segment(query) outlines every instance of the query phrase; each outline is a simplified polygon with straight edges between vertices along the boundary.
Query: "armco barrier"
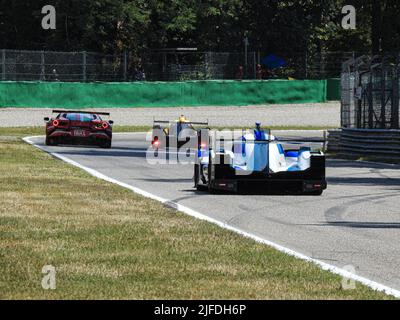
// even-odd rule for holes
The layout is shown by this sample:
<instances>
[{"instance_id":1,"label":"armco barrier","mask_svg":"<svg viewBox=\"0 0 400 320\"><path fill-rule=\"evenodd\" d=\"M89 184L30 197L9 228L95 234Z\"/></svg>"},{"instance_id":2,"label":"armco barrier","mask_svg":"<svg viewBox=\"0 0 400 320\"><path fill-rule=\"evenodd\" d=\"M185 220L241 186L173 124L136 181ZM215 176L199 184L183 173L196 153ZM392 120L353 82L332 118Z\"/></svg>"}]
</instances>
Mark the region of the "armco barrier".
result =
<instances>
[{"instance_id":1,"label":"armco barrier","mask_svg":"<svg viewBox=\"0 0 400 320\"><path fill-rule=\"evenodd\" d=\"M327 141L328 139L327 151L331 153L336 153L340 151L340 145L339 147L340 141L341 131L340 129L337 129L333 130L328 130L328 134Z\"/></svg>"},{"instance_id":2,"label":"armco barrier","mask_svg":"<svg viewBox=\"0 0 400 320\"><path fill-rule=\"evenodd\" d=\"M385 160L396 160L396 162L400 161L400 130L376 130L354 129L343 129L341 130L334 130L328 131L328 152L340 154L341 155L353 157L353 156L360 157L373 158Z\"/></svg>"},{"instance_id":3,"label":"armco barrier","mask_svg":"<svg viewBox=\"0 0 400 320\"><path fill-rule=\"evenodd\" d=\"M0 82L0 107L72 108L106 108L118 107L122 108L137 107L165 107L188 106L225 106L230 105L234 106L266 104L316 103L326 101L327 91L327 80L296 80L292 81L286 80L272 80L270 81L200 81L178 82L143 82L121 83L75 83L53 82Z\"/></svg>"}]
</instances>

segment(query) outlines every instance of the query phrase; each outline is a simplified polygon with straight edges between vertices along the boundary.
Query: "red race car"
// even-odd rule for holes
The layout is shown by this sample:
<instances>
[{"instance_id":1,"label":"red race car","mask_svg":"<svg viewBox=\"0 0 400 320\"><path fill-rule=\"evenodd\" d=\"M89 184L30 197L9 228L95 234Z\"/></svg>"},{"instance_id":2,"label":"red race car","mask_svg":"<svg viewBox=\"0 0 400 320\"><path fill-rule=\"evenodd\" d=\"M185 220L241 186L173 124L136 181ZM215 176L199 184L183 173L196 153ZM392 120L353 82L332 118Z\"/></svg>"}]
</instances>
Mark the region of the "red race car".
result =
<instances>
[{"instance_id":1,"label":"red race car","mask_svg":"<svg viewBox=\"0 0 400 320\"><path fill-rule=\"evenodd\" d=\"M75 144L96 145L105 148L111 148L112 140L112 130L113 120L104 121L101 117L102 115L109 116L109 113L99 112L93 112L69 110L53 110L53 113L59 114L55 117L50 118L48 117L44 118L46 125L46 145L53 146L60 144Z\"/></svg>"}]
</instances>

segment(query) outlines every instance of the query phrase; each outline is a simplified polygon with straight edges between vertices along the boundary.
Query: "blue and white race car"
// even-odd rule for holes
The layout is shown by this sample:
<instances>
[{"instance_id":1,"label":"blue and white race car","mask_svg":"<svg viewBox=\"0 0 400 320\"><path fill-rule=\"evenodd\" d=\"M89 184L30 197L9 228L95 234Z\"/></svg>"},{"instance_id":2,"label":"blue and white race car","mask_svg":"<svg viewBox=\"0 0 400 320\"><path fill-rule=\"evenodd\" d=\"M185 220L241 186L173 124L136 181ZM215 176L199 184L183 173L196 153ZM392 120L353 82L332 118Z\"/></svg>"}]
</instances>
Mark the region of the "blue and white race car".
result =
<instances>
[{"instance_id":1,"label":"blue and white race car","mask_svg":"<svg viewBox=\"0 0 400 320\"><path fill-rule=\"evenodd\" d=\"M257 122L255 130L244 135L239 139L223 142L224 146L215 147L215 143L210 143L207 148L199 147L198 158L194 167L194 179L195 187L199 190L207 190L212 192L217 190L235 192L283 193L297 193L315 195L321 195L327 187L325 176L325 155L320 151L312 151L310 147L301 147L295 150L284 150L284 144L303 143L307 141L280 140L261 129L261 125Z\"/></svg>"}]
</instances>

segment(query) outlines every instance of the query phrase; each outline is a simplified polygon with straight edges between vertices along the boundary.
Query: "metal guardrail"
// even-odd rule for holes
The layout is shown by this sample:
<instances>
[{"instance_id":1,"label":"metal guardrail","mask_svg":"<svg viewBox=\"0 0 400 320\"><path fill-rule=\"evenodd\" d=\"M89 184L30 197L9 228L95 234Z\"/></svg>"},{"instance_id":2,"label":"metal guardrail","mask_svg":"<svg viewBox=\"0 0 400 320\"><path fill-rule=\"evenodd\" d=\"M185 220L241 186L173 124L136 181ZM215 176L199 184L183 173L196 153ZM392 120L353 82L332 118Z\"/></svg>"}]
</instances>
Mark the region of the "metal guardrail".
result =
<instances>
[{"instance_id":1,"label":"metal guardrail","mask_svg":"<svg viewBox=\"0 0 400 320\"><path fill-rule=\"evenodd\" d=\"M328 130L327 143L327 152L330 153L335 153L339 152L340 148L339 146L340 140L341 130L339 129L335 129L337 130Z\"/></svg>"},{"instance_id":2,"label":"metal guardrail","mask_svg":"<svg viewBox=\"0 0 400 320\"><path fill-rule=\"evenodd\" d=\"M373 130L367 129L349 129L345 128L340 130L332 130L328 131L328 152L351 157L368 157L385 160L396 160L396 162L400 161L400 130L385 130L377 129Z\"/></svg>"}]
</instances>

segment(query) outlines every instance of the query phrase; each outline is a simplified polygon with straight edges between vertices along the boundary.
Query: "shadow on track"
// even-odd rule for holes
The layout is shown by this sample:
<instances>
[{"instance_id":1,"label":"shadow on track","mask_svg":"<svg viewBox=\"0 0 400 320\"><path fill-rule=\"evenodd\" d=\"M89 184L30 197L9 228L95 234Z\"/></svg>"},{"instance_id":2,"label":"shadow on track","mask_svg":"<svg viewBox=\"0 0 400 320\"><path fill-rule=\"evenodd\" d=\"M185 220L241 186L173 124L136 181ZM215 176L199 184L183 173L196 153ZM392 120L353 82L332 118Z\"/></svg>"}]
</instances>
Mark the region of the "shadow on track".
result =
<instances>
[{"instance_id":1,"label":"shadow on track","mask_svg":"<svg viewBox=\"0 0 400 320\"><path fill-rule=\"evenodd\" d=\"M400 179L398 178L393 178L375 177L377 178L369 177L329 177L328 179L327 177L328 184L343 185L365 185L388 186L399 186L400 188Z\"/></svg>"}]
</instances>

